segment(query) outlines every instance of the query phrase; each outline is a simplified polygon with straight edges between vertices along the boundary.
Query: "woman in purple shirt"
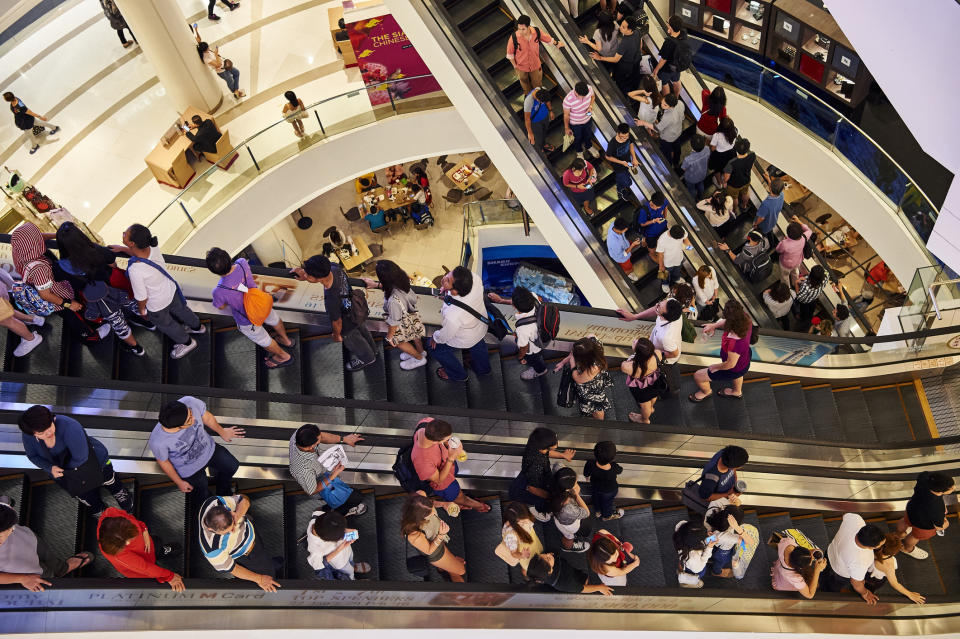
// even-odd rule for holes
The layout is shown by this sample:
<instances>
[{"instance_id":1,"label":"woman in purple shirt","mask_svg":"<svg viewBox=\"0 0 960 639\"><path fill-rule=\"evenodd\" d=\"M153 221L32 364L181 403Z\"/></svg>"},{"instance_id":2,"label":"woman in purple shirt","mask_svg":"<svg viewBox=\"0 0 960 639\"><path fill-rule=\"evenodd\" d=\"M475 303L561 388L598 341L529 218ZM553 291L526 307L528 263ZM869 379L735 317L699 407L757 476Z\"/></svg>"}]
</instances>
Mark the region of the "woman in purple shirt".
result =
<instances>
[{"instance_id":1,"label":"woman in purple shirt","mask_svg":"<svg viewBox=\"0 0 960 639\"><path fill-rule=\"evenodd\" d=\"M798 274L798 269L803 260L803 251L805 242L813 234L808 226L800 222L795 214L791 219L791 223L788 225L785 238L779 242L775 249L779 256L781 275L781 280L790 287L794 286L791 276L795 279Z\"/></svg>"},{"instance_id":2,"label":"woman in purple shirt","mask_svg":"<svg viewBox=\"0 0 960 639\"><path fill-rule=\"evenodd\" d=\"M753 326L752 321L740 303L734 300L728 300L724 306L722 319L714 323L707 324L702 328L705 335L712 336L716 328L723 328L721 351L721 362L695 372L694 379L698 386L698 390L688 396L689 401L697 403L712 395L710 381L731 381L732 385L718 391L718 396L726 398L742 398L742 389L743 377L749 369L752 352L750 347L750 343Z\"/></svg>"}]
</instances>

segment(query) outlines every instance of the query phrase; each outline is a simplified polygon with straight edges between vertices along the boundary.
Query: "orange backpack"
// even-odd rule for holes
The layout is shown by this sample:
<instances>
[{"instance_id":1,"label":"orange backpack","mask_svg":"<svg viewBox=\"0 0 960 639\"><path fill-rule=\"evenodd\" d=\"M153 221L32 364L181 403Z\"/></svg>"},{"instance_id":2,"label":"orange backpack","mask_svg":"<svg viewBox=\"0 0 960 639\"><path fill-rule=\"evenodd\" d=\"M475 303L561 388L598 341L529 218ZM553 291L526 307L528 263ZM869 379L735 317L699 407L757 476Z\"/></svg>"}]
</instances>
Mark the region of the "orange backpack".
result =
<instances>
[{"instance_id":1,"label":"orange backpack","mask_svg":"<svg viewBox=\"0 0 960 639\"><path fill-rule=\"evenodd\" d=\"M244 314L251 323L256 326L262 326L264 322L272 311L274 300L272 296L258 288L246 288L242 280L235 289L218 284L219 287L231 290L239 291L243 293ZM249 273L248 267L241 265L241 269Z\"/></svg>"}]
</instances>

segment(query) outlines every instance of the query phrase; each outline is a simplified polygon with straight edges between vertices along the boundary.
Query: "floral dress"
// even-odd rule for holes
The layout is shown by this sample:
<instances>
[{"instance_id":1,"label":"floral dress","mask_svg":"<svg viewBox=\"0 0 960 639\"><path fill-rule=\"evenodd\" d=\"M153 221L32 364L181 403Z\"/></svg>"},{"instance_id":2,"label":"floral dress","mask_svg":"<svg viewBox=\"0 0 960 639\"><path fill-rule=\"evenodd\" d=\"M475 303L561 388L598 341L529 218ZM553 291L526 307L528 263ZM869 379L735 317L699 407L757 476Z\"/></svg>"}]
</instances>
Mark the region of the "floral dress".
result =
<instances>
[{"instance_id":1,"label":"floral dress","mask_svg":"<svg viewBox=\"0 0 960 639\"><path fill-rule=\"evenodd\" d=\"M605 392L607 387L612 387L612 380L608 371L603 370L591 380L582 384L574 382L579 409L582 415L588 416L600 411L606 411L612 409L612 403Z\"/></svg>"}]
</instances>

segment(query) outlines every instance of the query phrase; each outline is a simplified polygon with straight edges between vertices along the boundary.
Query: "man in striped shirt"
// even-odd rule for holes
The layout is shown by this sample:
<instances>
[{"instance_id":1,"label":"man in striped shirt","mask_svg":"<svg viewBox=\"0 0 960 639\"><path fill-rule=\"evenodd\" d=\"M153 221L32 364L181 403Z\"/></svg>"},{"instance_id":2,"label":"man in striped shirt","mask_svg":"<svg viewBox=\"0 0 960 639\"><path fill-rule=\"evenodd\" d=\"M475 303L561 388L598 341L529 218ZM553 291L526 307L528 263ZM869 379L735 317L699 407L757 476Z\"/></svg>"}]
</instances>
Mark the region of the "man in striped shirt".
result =
<instances>
[{"instance_id":1,"label":"man in striped shirt","mask_svg":"<svg viewBox=\"0 0 960 639\"><path fill-rule=\"evenodd\" d=\"M591 138L592 126L592 109L594 101L594 90L581 80L564 98L563 105L565 132L566 137L573 137L572 148L577 158L584 159L584 153L590 149L592 142Z\"/></svg>"},{"instance_id":2,"label":"man in striped shirt","mask_svg":"<svg viewBox=\"0 0 960 639\"><path fill-rule=\"evenodd\" d=\"M253 523L245 517L250 505L249 498L242 495L209 497L203 504L199 514L199 542L204 556L217 571L231 573L234 577L254 582L267 592L275 592L280 586L275 580L280 563L268 554L267 549L256 543L256 534Z\"/></svg>"}]
</instances>

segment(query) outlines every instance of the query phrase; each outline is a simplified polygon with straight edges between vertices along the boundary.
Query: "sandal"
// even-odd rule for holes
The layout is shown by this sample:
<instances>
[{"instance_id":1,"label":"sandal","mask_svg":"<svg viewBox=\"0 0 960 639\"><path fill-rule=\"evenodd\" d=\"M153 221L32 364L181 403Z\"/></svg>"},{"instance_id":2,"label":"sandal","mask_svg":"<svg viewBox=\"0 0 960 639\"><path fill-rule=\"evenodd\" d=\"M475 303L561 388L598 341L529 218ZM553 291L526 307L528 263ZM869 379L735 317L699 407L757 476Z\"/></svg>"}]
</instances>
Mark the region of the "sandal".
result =
<instances>
[{"instance_id":1,"label":"sandal","mask_svg":"<svg viewBox=\"0 0 960 639\"><path fill-rule=\"evenodd\" d=\"M488 504L481 502L480 506L474 508L477 512L481 513L485 513L490 511L492 507Z\"/></svg>"},{"instance_id":2,"label":"sandal","mask_svg":"<svg viewBox=\"0 0 960 639\"><path fill-rule=\"evenodd\" d=\"M717 392L718 396L723 398L734 399L742 399L742 394L736 394L728 392L731 388L727 387Z\"/></svg>"},{"instance_id":3,"label":"sandal","mask_svg":"<svg viewBox=\"0 0 960 639\"><path fill-rule=\"evenodd\" d=\"M645 424L650 424L650 419L644 420L641 414L634 412L629 412L628 417L629 421L636 423Z\"/></svg>"},{"instance_id":4,"label":"sandal","mask_svg":"<svg viewBox=\"0 0 960 639\"><path fill-rule=\"evenodd\" d=\"M467 379L461 380L452 380L447 374L447 373L443 367L438 367L435 372L437 377L444 381L454 381L454 382L458 381L465 382Z\"/></svg>"},{"instance_id":5,"label":"sandal","mask_svg":"<svg viewBox=\"0 0 960 639\"><path fill-rule=\"evenodd\" d=\"M276 369L286 367L292 364L294 360L292 353L287 360L283 361L277 361L273 356L265 358L265 366L269 369Z\"/></svg>"},{"instance_id":6,"label":"sandal","mask_svg":"<svg viewBox=\"0 0 960 639\"><path fill-rule=\"evenodd\" d=\"M88 551L83 551L78 553L67 559L65 566L69 563L70 559L79 559L80 561L79 565L72 569L67 568L66 570L57 576L61 577L74 571L79 570L93 562L94 558L92 553Z\"/></svg>"},{"instance_id":7,"label":"sandal","mask_svg":"<svg viewBox=\"0 0 960 639\"><path fill-rule=\"evenodd\" d=\"M543 144L542 147L543 151L548 153L552 152L556 150L555 146L551 144Z\"/></svg>"},{"instance_id":8,"label":"sandal","mask_svg":"<svg viewBox=\"0 0 960 639\"><path fill-rule=\"evenodd\" d=\"M696 393L700 391L697 391L687 396L689 401L695 403L700 403L714 394L712 392L702 397L697 398Z\"/></svg>"}]
</instances>

